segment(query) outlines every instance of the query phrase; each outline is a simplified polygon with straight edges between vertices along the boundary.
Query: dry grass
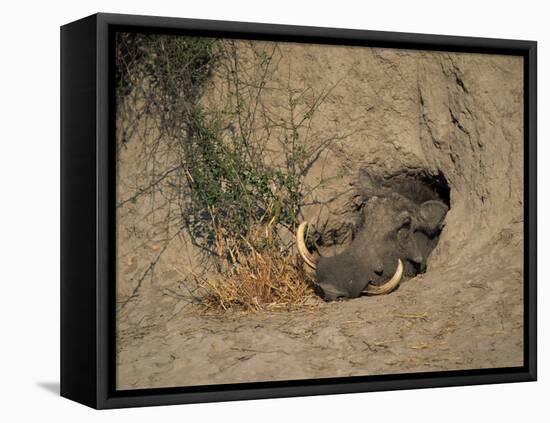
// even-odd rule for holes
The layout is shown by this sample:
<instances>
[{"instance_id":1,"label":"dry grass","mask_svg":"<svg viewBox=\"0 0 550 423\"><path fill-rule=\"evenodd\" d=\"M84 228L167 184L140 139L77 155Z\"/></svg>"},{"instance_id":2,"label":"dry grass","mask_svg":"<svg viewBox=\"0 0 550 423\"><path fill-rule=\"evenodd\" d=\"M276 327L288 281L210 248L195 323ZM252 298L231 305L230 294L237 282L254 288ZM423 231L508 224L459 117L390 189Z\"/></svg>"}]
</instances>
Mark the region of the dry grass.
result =
<instances>
[{"instance_id":1,"label":"dry grass","mask_svg":"<svg viewBox=\"0 0 550 423\"><path fill-rule=\"evenodd\" d=\"M215 279L206 279L198 282L206 293L198 299L205 308L212 311L237 309L247 311L265 311L284 310L300 308L316 308L320 302L319 298L315 295L310 282L303 270L298 267L295 258L287 256L283 256L277 251L253 252L244 257L240 257L239 263L235 265L226 273Z\"/></svg>"}]
</instances>

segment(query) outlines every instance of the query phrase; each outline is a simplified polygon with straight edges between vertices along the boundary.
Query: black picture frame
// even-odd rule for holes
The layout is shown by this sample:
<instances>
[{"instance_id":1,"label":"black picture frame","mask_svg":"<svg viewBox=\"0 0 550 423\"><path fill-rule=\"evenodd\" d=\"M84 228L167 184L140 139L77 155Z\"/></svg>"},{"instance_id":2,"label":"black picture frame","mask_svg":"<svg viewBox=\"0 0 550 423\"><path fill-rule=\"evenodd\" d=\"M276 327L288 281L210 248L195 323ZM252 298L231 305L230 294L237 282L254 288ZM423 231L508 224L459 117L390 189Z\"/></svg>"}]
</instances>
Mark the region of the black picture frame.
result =
<instances>
[{"instance_id":1,"label":"black picture frame","mask_svg":"<svg viewBox=\"0 0 550 423\"><path fill-rule=\"evenodd\" d=\"M536 148L537 126L537 44L533 41L494 39L248 23L110 14L99 13L61 27L61 395L96 409L344 393L514 382L533 381L537 378L536 263ZM114 387L115 353L114 321L115 317L114 244L114 97L113 93L114 71L112 52L113 33L129 29L133 31L332 44L516 55L524 57L524 281L524 366L520 367L305 380L117 391Z\"/></svg>"}]
</instances>

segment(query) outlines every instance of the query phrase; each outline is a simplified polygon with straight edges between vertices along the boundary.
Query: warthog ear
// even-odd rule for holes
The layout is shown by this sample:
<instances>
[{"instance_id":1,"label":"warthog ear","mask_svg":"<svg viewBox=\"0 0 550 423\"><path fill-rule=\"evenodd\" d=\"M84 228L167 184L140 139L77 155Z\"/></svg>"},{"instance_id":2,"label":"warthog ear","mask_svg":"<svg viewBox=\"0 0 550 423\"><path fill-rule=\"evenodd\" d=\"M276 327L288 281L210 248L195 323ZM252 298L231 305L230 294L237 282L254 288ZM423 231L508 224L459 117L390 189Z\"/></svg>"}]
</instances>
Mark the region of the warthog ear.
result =
<instances>
[{"instance_id":1,"label":"warthog ear","mask_svg":"<svg viewBox=\"0 0 550 423\"><path fill-rule=\"evenodd\" d=\"M425 202L420 205L420 225L425 231L432 232L440 228L443 221L448 210L448 206L443 203L439 201L434 200L430 200Z\"/></svg>"}]
</instances>

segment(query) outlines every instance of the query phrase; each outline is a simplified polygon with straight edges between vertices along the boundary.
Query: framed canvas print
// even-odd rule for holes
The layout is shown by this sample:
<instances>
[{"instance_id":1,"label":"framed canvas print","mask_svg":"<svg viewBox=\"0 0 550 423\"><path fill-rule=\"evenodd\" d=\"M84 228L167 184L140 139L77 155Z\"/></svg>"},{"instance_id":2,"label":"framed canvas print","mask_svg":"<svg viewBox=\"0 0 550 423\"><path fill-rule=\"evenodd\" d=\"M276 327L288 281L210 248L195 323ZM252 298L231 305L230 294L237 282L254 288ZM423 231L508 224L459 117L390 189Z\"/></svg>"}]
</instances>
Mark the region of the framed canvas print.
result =
<instances>
[{"instance_id":1,"label":"framed canvas print","mask_svg":"<svg viewBox=\"0 0 550 423\"><path fill-rule=\"evenodd\" d=\"M97 14L61 27L61 223L61 395L96 408L106 408L536 380L536 42L104 14Z\"/></svg>"}]
</instances>

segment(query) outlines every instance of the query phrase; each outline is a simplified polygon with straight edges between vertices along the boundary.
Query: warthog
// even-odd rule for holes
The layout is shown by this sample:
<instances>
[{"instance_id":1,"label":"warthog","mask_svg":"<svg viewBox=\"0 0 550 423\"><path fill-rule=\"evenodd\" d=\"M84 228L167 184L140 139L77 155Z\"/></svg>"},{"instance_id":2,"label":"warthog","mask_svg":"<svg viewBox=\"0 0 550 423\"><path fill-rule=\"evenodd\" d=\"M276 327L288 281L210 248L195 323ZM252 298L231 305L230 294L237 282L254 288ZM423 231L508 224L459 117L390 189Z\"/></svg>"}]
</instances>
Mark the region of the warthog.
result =
<instances>
[{"instance_id":1,"label":"warthog","mask_svg":"<svg viewBox=\"0 0 550 423\"><path fill-rule=\"evenodd\" d=\"M376 195L370 195L359 210L360 216L352 242L344 252L330 257L323 257L317 252L310 252L306 245L307 222L300 223L296 236L297 249L307 268L314 274L315 281L325 300L334 300L341 297L354 298L362 294L373 295L387 294L397 287L403 276L412 277L419 273L425 272L427 258L437 243L448 207L435 192L425 187L417 180L405 182L396 179L383 186L379 186Z\"/></svg>"}]
</instances>

